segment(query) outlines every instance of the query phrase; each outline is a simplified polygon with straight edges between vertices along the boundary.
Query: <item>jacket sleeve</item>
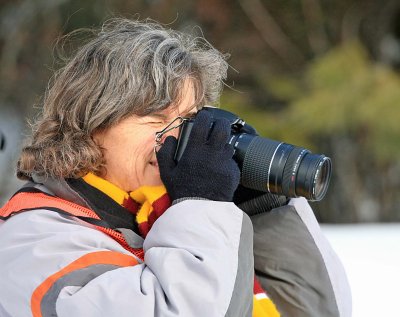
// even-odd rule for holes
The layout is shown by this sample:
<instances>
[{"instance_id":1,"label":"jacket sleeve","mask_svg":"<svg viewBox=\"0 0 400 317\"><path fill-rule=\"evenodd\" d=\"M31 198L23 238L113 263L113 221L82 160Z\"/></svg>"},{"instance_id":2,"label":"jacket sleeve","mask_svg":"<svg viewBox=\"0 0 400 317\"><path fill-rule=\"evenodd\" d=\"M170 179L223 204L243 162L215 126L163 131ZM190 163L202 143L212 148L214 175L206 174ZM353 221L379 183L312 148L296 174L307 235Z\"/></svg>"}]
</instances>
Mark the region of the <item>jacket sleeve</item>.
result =
<instances>
[{"instance_id":1,"label":"jacket sleeve","mask_svg":"<svg viewBox=\"0 0 400 317\"><path fill-rule=\"evenodd\" d=\"M75 220L46 210L26 213L13 217L0 227L8 237L14 229L28 220L35 234L29 233L30 239L23 239L24 243L15 245L13 254L0 253L0 264L12 261L14 270L22 273L10 282L2 281L7 291L0 291L0 297L5 299L14 287L19 294L24 289L32 288L35 297L34 306L39 308L43 317L50 316L68 317L73 316L236 316L251 316L254 265L253 260L253 230L250 219L232 203L198 200L186 200L171 207L156 221L144 242L145 257L143 263L137 263L131 254L109 237L98 231L78 224ZM10 308L13 304L0 300L8 312L21 312L21 304L14 311ZM18 255L25 251L25 261L18 261ZM21 240L13 231L14 239ZM19 281L22 286L18 289Z\"/></svg>"},{"instance_id":2,"label":"jacket sleeve","mask_svg":"<svg viewBox=\"0 0 400 317\"><path fill-rule=\"evenodd\" d=\"M256 275L262 285L276 305L282 316L311 317L351 317L351 292L344 269L338 257L321 231L313 212L305 198L290 199L289 205L274 209L270 212L252 217L254 229L254 250Z\"/></svg>"}]
</instances>

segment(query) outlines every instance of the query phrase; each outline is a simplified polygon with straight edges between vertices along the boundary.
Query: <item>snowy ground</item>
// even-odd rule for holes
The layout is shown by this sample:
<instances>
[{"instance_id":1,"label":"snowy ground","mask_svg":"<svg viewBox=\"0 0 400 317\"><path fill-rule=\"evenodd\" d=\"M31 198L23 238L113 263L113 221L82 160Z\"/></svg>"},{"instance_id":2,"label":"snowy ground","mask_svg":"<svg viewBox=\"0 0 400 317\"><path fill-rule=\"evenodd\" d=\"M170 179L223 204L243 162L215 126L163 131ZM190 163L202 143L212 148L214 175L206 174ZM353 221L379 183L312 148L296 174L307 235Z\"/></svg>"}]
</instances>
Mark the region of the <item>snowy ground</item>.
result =
<instances>
[{"instance_id":1,"label":"snowy ground","mask_svg":"<svg viewBox=\"0 0 400 317\"><path fill-rule=\"evenodd\" d=\"M322 227L324 232L344 264L352 288L353 304L353 317L370 317L375 316L396 317L400 317L400 224L369 224L367 225L323 225Z\"/></svg>"}]
</instances>

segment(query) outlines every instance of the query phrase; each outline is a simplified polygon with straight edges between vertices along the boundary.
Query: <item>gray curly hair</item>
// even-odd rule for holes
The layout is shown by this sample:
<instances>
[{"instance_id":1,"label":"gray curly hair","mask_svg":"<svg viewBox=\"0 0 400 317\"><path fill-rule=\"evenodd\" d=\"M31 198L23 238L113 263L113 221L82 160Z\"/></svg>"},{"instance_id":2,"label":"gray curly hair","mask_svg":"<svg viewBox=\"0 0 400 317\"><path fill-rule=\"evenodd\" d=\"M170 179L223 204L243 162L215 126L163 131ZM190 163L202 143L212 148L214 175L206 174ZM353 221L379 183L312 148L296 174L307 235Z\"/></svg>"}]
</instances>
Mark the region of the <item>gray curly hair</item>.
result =
<instances>
[{"instance_id":1,"label":"gray curly hair","mask_svg":"<svg viewBox=\"0 0 400 317\"><path fill-rule=\"evenodd\" d=\"M109 128L130 115L145 116L162 110L179 102L185 80L190 79L194 86L196 99L196 105L199 109L206 104L216 105L222 89L228 66L225 56L210 45L204 38L195 37L166 28L153 21L133 21L119 18L107 21L93 39L83 46L69 62L56 73L44 97L43 110L40 117L32 127L32 135L28 143L23 149L17 165L17 176L21 179L28 179L34 174L56 178L78 178L89 172L100 173L104 167L104 160L101 149L94 141L93 134L97 131Z\"/></svg>"}]
</instances>

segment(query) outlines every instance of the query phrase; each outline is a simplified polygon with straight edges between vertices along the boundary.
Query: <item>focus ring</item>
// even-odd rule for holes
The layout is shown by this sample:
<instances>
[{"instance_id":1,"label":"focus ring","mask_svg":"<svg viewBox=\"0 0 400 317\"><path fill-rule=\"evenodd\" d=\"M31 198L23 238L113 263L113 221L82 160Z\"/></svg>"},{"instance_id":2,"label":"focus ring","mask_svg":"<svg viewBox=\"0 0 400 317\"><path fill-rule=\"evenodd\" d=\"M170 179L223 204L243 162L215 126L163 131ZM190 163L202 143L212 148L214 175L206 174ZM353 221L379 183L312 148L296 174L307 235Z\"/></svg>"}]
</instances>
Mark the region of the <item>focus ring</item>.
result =
<instances>
[{"instance_id":1,"label":"focus ring","mask_svg":"<svg viewBox=\"0 0 400 317\"><path fill-rule=\"evenodd\" d=\"M267 184L269 175L269 171L273 156L276 149L281 143L273 140L268 140L268 142L263 138L259 137L255 137L250 144L246 152L245 157L243 163L242 173L242 177L241 182L243 186L254 189L263 191L267 191Z\"/></svg>"}]
</instances>

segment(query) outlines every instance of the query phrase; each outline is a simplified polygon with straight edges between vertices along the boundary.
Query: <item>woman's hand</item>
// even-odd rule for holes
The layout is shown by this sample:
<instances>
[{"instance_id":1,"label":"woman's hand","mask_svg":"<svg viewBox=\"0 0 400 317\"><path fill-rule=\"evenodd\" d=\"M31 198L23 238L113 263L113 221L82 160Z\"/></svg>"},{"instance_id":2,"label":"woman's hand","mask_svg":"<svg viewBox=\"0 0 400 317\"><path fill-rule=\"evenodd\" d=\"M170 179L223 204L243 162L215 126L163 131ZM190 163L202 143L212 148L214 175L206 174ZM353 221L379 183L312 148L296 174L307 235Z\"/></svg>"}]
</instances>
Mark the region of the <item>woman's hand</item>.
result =
<instances>
[{"instance_id":1,"label":"woman's hand","mask_svg":"<svg viewBox=\"0 0 400 317\"><path fill-rule=\"evenodd\" d=\"M196 116L189 138L187 146L179 162L174 161L174 157L177 145L177 139L171 136L167 137L161 149L157 152L157 156L161 178L172 200L184 198L201 198L219 201L232 201L233 195L240 181L240 172L239 168L233 159L234 149L228 142L231 130L229 121L226 119L218 119L214 121L209 113L205 111L200 111Z\"/></svg>"},{"instance_id":2,"label":"woman's hand","mask_svg":"<svg viewBox=\"0 0 400 317\"><path fill-rule=\"evenodd\" d=\"M239 185L233 197L233 201L241 210L245 212L250 216L263 213L268 212L275 208L283 206L287 204L289 200L286 196L273 194L271 193L256 190L247 188Z\"/></svg>"}]
</instances>

